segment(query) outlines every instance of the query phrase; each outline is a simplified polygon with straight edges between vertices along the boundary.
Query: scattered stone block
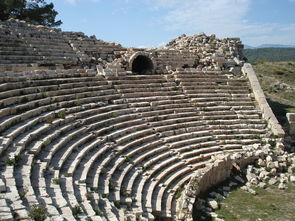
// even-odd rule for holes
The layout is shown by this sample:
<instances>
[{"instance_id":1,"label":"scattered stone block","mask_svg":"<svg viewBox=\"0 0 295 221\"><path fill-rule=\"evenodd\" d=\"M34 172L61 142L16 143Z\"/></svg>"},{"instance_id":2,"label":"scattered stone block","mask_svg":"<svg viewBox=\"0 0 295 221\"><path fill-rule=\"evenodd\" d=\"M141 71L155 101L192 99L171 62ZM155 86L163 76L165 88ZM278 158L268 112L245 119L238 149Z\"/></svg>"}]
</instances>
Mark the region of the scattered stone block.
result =
<instances>
[{"instance_id":1,"label":"scattered stone block","mask_svg":"<svg viewBox=\"0 0 295 221\"><path fill-rule=\"evenodd\" d=\"M267 184L263 182L260 182L258 185L259 187L265 189L267 186Z\"/></svg>"},{"instance_id":2,"label":"scattered stone block","mask_svg":"<svg viewBox=\"0 0 295 221\"><path fill-rule=\"evenodd\" d=\"M210 199L208 201L209 206L214 210L217 210L219 207L218 202L216 200Z\"/></svg>"},{"instance_id":3,"label":"scattered stone block","mask_svg":"<svg viewBox=\"0 0 295 221\"><path fill-rule=\"evenodd\" d=\"M277 179L273 178L271 178L268 183L269 185L273 185L277 183L279 181Z\"/></svg>"},{"instance_id":4,"label":"scattered stone block","mask_svg":"<svg viewBox=\"0 0 295 221\"><path fill-rule=\"evenodd\" d=\"M3 180L1 178L0 181L0 191L1 193L6 192L6 186Z\"/></svg>"},{"instance_id":5,"label":"scattered stone block","mask_svg":"<svg viewBox=\"0 0 295 221\"><path fill-rule=\"evenodd\" d=\"M281 190L285 190L286 189L286 185L284 183L280 183L278 186L279 189Z\"/></svg>"}]
</instances>

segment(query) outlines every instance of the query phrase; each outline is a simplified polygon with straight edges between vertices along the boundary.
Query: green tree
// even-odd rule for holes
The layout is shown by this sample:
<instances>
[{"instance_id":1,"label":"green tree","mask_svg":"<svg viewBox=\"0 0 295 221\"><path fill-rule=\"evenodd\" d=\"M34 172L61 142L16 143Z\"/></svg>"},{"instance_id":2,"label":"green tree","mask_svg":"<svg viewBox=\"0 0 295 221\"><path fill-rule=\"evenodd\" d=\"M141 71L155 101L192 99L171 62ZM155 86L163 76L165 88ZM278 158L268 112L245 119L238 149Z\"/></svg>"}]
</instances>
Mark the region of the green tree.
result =
<instances>
[{"instance_id":1,"label":"green tree","mask_svg":"<svg viewBox=\"0 0 295 221\"><path fill-rule=\"evenodd\" d=\"M58 12L54 10L54 6L52 2L48 4L43 0L0 0L0 20L6 20L10 18L14 18L26 21L27 22L38 25L43 25L51 27L59 26L63 23L60 20L56 21L56 17Z\"/></svg>"}]
</instances>

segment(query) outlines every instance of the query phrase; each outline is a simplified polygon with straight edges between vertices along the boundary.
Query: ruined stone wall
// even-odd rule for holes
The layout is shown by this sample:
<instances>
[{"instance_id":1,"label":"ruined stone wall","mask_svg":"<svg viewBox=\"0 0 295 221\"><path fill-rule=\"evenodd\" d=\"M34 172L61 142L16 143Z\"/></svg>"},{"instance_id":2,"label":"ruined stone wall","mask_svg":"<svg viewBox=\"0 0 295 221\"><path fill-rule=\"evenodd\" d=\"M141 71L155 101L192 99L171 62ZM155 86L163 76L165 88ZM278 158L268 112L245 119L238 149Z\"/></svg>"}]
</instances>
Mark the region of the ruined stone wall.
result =
<instances>
[{"instance_id":1,"label":"ruined stone wall","mask_svg":"<svg viewBox=\"0 0 295 221\"><path fill-rule=\"evenodd\" d=\"M216 35L206 36L204 33L199 35L187 36L183 35L178 38L173 40L164 47L152 49L143 49L129 48L126 50L123 49L115 51L116 57L108 64L103 66L109 69L118 72L130 71L131 62L134 59L131 59L136 53L141 52L154 61L155 73L168 73L177 69L190 68L194 68L199 71L209 71L214 70L216 71L225 70L233 72L240 72L243 61L242 51L243 47L239 38L231 38L219 39L214 36Z\"/></svg>"},{"instance_id":2,"label":"ruined stone wall","mask_svg":"<svg viewBox=\"0 0 295 221\"><path fill-rule=\"evenodd\" d=\"M112 62L117 58L121 56L121 51L125 51L126 49L121 46L120 44L113 42L106 42L102 40L98 40L95 36L91 36L89 37L83 33L81 32L63 32L63 36L67 39L74 50L78 54L81 61L86 62L97 63L97 64L101 63L106 63L106 62L110 63Z\"/></svg>"},{"instance_id":3,"label":"ruined stone wall","mask_svg":"<svg viewBox=\"0 0 295 221\"><path fill-rule=\"evenodd\" d=\"M280 137L284 137L285 133L278 121L276 117L269 106L263 91L261 87L257 77L251 65L252 64L247 63L243 66L242 71L248 78L250 82L254 95L259 107L263 114L264 119L268 122L268 125L272 131L274 135Z\"/></svg>"},{"instance_id":4,"label":"ruined stone wall","mask_svg":"<svg viewBox=\"0 0 295 221\"><path fill-rule=\"evenodd\" d=\"M241 49L243 48L239 39L217 39L214 35L208 36L204 34L199 35L187 36L183 35L178 38L171 41L167 46L158 48L150 49L124 48L119 43L100 41L94 36L89 37L81 32L63 32L59 29L54 29L42 26L31 25L25 22L12 19L8 21L0 22L0 34L1 38L0 45L1 49L0 60L0 67L2 63L7 70L9 66L24 68L28 66L73 66L77 65L82 66L93 66L98 65L100 69L105 69L109 74L111 71L120 72L130 71L131 64L130 59L137 52L144 52L154 62L154 73L169 73L169 71L174 71L178 68L195 68L200 71L215 70L240 70Z\"/></svg>"},{"instance_id":5,"label":"ruined stone wall","mask_svg":"<svg viewBox=\"0 0 295 221\"><path fill-rule=\"evenodd\" d=\"M49 28L48 27L32 25L22 21L12 20L0 21L0 46L1 50L0 59L0 63L3 67L5 65L7 66L17 64L29 64L46 65L48 66L61 64L76 65L78 61L78 57L62 34L61 30Z\"/></svg>"},{"instance_id":6,"label":"ruined stone wall","mask_svg":"<svg viewBox=\"0 0 295 221\"><path fill-rule=\"evenodd\" d=\"M197 66L199 58L194 54L186 50L165 49L158 49L153 51L152 55L157 65L157 69L158 71L165 70L163 71L175 70L178 68L192 68Z\"/></svg>"}]
</instances>

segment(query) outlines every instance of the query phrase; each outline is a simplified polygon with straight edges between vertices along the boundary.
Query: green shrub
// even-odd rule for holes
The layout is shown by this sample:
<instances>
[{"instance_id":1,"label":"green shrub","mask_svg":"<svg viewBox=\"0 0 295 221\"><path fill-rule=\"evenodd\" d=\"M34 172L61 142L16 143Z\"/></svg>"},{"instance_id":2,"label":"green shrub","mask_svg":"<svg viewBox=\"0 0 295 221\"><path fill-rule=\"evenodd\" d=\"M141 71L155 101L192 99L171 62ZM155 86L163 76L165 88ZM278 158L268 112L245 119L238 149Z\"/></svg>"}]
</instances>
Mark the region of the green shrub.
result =
<instances>
[{"instance_id":1,"label":"green shrub","mask_svg":"<svg viewBox=\"0 0 295 221\"><path fill-rule=\"evenodd\" d=\"M36 159L40 157L41 153L41 151L38 151L34 153L34 158Z\"/></svg>"},{"instance_id":2,"label":"green shrub","mask_svg":"<svg viewBox=\"0 0 295 221\"><path fill-rule=\"evenodd\" d=\"M23 199L27 193L28 191L29 190L24 190L24 191L19 193L20 198Z\"/></svg>"},{"instance_id":3,"label":"green shrub","mask_svg":"<svg viewBox=\"0 0 295 221\"><path fill-rule=\"evenodd\" d=\"M66 113L63 109L62 111L61 111L57 113L56 114L56 118L60 118L65 119Z\"/></svg>"},{"instance_id":4,"label":"green shrub","mask_svg":"<svg viewBox=\"0 0 295 221\"><path fill-rule=\"evenodd\" d=\"M21 159L21 156L19 155L15 155L14 158L10 159L12 158L6 158L5 160L5 164L11 166L18 166Z\"/></svg>"},{"instance_id":5,"label":"green shrub","mask_svg":"<svg viewBox=\"0 0 295 221\"><path fill-rule=\"evenodd\" d=\"M114 180L110 179L109 182L109 190L114 190L116 186L116 182Z\"/></svg>"},{"instance_id":6,"label":"green shrub","mask_svg":"<svg viewBox=\"0 0 295 221\"><path fill-rule=\"evenodd\" d=\"M76 106L81 106L81 102L79 101L75 101L74 104Z\"/></svg>"},{"instance_id":7,"label":"green shrub","mask_svg":"<svg viewBox=\"0 0 295 221\"><path fill-rule=\"evenodd\" d=\"M249 138L252 139L259 139L260 140L261 139L260 135L253 135Z\"/></svg>"},{"instance_id":8,"label":"green shrub","mask_svg":"<svg viewBox=\"0 0 295 221\"><path fill-rule=\"evenodd\" d=\"M62 175L64 175L64 177L70 177L72 176L68 173L66 173Z\"/></svg>"},{"instance_id":9,"label":"green shrub","mask_svg":"<svg viewBox=\"0 0 295 221\"><path fill-rule=\"evenodd\" d=\"M77 217L82 211L79 205L75 205L75 206L71 208L73 216L76 218L77 218Z\"/></svg>"},{"instance_id":10,"label":"green shrub","mask_svg":"<svg viewBox=\"0 0 295 221\"><path fill-rule=\"evenodd\" d=\"M37 221L44 221L47 217L47 211L46 207L45 207L42 205L34 205L30 211L29 212L29 216L32 220Z\"/></svg>"},{"instance_id":11,"label":"green shrub","mask_svg":"<svg viewBox=\"0 0 295 221\"><path fill-rule=\"evenodd\" d=\"M120 190L121 195L126 197L129 196L129 192L125 186L122 186Z\"/></svg>"},{"instance_id":12,"label":"green shrub","mask_svg":"<svg viewBox=\"0 0 295 221\"><path fill-rule=\"evenodd\" d=\"M180 185L182 186L178 187L175 193L175 198L178 199L180 198L182 193L184 189L184 185Z\"/></svg>"},{"instance_id":13,"label":"green shrub","mask_svg":"<svg viewBox=\"0 0 295 221\"><path fill-rule=\"evenodd\" d=\"M131 158L129 156L125 156L125 162L130 162Z\"/></svg>"},{"instance_id":14,"label":"green shrub","mask_svg":"<svg viewBox=\"0 0 295 221\"><path fill-rule=\"evenodd\" d=\"M93 194L91 193L86 193L85 196L87 200L89 200L93 199Z\"/></svg>"},{"instance_id":15,"label":"green shrub","mask_svg":"<svg viewBox=\"0 0 295 221\"><path fill-rule=\"evenodd\" d=\"M44 141L41 145L41 149L42 149L48 146L51 142L50 140L48 140Z\"/></svg>"},{"instance_id":16,"label":"green shrub","mask_svg":"<svg viewBox=\"0 0 295 221\"><path fill-rule=\"evenodd\" d=\"M103 214L101 210L97 207L97 208L94 209L96 215L101 216L103 216Z\"/></svg>"},{"instance_id":17,"label":"green shrub","mask_svg":"<svg viewBox=\"0 0 295 221\"><path fill-rule=\"evenodd\" d=\"M268 142L271 146L273 149L276 145L276 140L269 140Z\"/></svg>"},{"instance_id":18,"label":"green shrub","mask_svg":"<svg viewBox=\"0 0 295 221\"><path fill-rule=\"evenodd\" d=\"M114 204L119 210L121 207L120 201L114 201Z\"/></svg>"},{"instance_id":19,"label":"green shrub","mask_svg":"<svg viewBox=\"0 0 295 221\"><path fill-rule=\"evenodd\" d=\"M267 167L264 169L268 172L271 172L271 168Z\"/></svg>"},{"instance_id":20,"label":"green shrub","mask_svg":"<svg viewBox=\"0 0 295 221\"><path fill-rule=\"evenodd\" d=\"M53 178L52 181L53 184L59 185L60 183L60 179L58 178Z\"/></svg>"},{"instance_id":21,"label":"green shrub","mask_svg":"<svg viewBox=\"0 0 295 221\"><path fill-rule=\"evenodd\" d=\"M14 159L6 158L5 160L5 164L10 166L14 166L15 164L15 160Z\"/></svg>"}]
</instances>

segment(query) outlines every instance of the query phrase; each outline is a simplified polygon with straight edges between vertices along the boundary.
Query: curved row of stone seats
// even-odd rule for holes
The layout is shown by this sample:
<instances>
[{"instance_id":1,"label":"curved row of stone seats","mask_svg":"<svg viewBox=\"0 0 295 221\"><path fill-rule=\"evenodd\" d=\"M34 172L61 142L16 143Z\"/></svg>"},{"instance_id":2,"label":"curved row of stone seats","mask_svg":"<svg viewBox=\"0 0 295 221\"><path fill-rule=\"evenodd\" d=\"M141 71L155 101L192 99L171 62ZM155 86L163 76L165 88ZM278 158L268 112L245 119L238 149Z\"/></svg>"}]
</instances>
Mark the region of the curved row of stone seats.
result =
<instances>
[{"instance_id":1,"label":"curved row of stone seats","mask_svg":"<svg viewBox=\"0 0 295 221\"><path fill-rule=\"evenodd\" d=\"M0 64L33 64L46 65L67 64L74 65L78 63L78 58L76 54L69 44L67 39L63 36L61 31L56 29L51 29L41 26L36 26L28 24L24 22L17 22L13 20L8 21L0 21L0 49Z\"/></svg>"},{"instance_id":2,"label":"curved row of stone seats","mask_svg":"<svg viewBox=\"0 0 295 221\"><path fill-rule=\"evenodd\" d=\"M193 73L189 72L185 73L186 72L177 73L177 72L173 75L183 89L185 94L190 97L192 102L196 102L199 107L206 107L205 109L210 111L210 108L217 106L228 106L235 110L244 109L255 109L253 105L253 101L251 99L249 87L247 81L244 79L228 79L228 76L222 74L222 72L205 72L207 73L199 72Z\"/></svg>"},{"instance_id":3,"label":"curved row of stone seats","mask_svg":"<svg viewBox=\"0 0 295 221\"><path fill-rule=\"evenodd\" d=\"M175 218L177 201L180 189L187 183L195 170L204 166L211 156L223 151L238 151L245 145L261 142L266 133L265 127L252 103L252 108L243 113L244 109L229 109L228 106L217 105L215 110L200 110L178 84L178 79L163 75L130 75L108 78L96 77L94 72L82 70L58 71L52 71L7 77L1 78L0 93L1 105L1 118L5 119L1 128L2 158L17 159L19 166L2 165L4 182L12 187L4 195L10 209L24 216L34 204L46 204L49 214L55 219L62 217L67 220L76 219L70 210L78 204L82 211L76 218L82 220L89 218L93 220L123 220L125 216L131 216L135 214L142 219L151 219L158 217ZM18 200L11 201L11 194ZM233 95L228 88L227 96ZM123 212L120 208L125 208L125 215ZM47 97L40 96L45 92ZM245 95L250 92L245 90ZM30 108L34 108L31 114Z\"/></svg>"},{"instance_id":4,"label":"curved row of stone seats","mask_svg":"<svg viewBox=\"0 0 295 221\"><path fill-rule=\"evenodd\" d=\"M60 176L59 170L56 170L56 168L55 164L59 164L61 160L57 160L61 158L62 158L58 153L53 156L54 157L50 160L51 164L50 163L49 168L55 169L56 173L55 171L54 177L58 179ZM72 194L71 197L65 197L69 203L70 205L74 206L74 204L77 204L77 201L76 201L74 196ZM59 152L63 152L64 150L62 149L64 149L61 145ZM70 143L73 144L75 144L75 141L74 141ZM66 144L65 147L66 149L68 146L68 144ZM72 187L69 185L67 185L67 187ZM69 193L66 191L62 191L63 193L65 192ZM50 151L52 150L49 146ZM71 138L74 140L75 140L75 138ZM81 145L81 141L76 141L79 142L80 142ZM87 214L90 214L88 211ZM70 200L69 202L68 200L69 198ZM68 180L68 178L65 179ZM73 133L68 133L71 134ZM93 214L93 209L92 212ZM70 147L69 149L71 149ZM67 149L66 151L68 151ZM69 183L68 181L67 183ZM89 206L88 207L89 209Z\"/></svg>"},{"instance_id":5,"label":"curved row of stone seats","mask_svg":"<svg viewBox=\"0 0 295 221\"><path fill-rule=\"evenodd\" d=\"M116 88L118 84L119 90L121 93L125 91L121 89L124 88L124 83L127 83L125 92L129 92L131 93L122 94L124 95L123 97L133 98L138 96L136 95L138 94L132 93L132 90L127 89L130 88L136 88L135 84L132 86L130 86L131 81L131 78L135 79L133 83L140 83L137 79L141 77L141 76L130 76L123 78L120 80L116 80L112 79L112 82L114 82ZM151 97L145 97L145 101L149 101L149 98L152 100L155 100L154 94L150 94L149 92L150 90L148 86L152 83L157 82L159 83L159 79L165 80L165 78L156 76L145 76L141 83L145 82L147 83L145 88L148 88L144 91L142 88L142 85L140 84L141 89L137 89L141 91L148 92L144 95L150 95ZM144 103L136 104L132 103L133 107L137 105L141 107L136 110L142 109L141 110L147 111L147 114L150 115L149 113L150 109L144 106L149 104L146 102L142 102ZM139 196L141 196L141 191L140 190L137 195L136 193L137 193L132 187L132 183L131 185L129 181L127 185L128 186L131 186L126 190L129 191L133 189L134 194L140 199L144 198ZM168 97L165 93L168 90L163 90L163 88L160 90L164 92L164 96L161 96L163 92L158 91L159 98L157 99L164 99ZM119 154L117 160L114 160L114 162L119 162L119 164L116 168L123 168L125 167L120 164L122 164L122 160L123 159L119 160ZM126 188L126 185L124 187L124 185L115 189L115 191L119 191ZM114 197L117 201L119 199L118 196L118 192L114 192ZM139 209L137 208L140 207L141 203L140 201L139 203L135 203L135 209ZM133 159L133 155L126 155L124 156L128 158L126 159ZM120 156L124 153L120 147ZM109 190L106 189L106 193L111 194ZM241 148L241 145L237 147L237 144L234 148ZM120 171L120 169L113 169L113 171ZM126 170L124 168L124 175L126 174ZM117 180L115 175L113 179L113 180ZM129 151L130 151L130 145L129 148L125 148ZM110 168L114 168L113 164L112 166L111 164ZM161 122L162 119L156 119ZM119 178L120 183L122 179L123 178ZM150 78L152 80L151 81L146 79ZM142 205L140 209L139 210L144 208ZM170 94L170 98L174 97ZM131 167L127 165L125 168ZM263 129L262 133L266 132ZM136 180L133 178L129 179L132 180ZM156 91L158 90L154 88L155 92ZM128 199L127 202L131 202ZM128 101L134 101L132 100L128 99L130 100ZM138 139L135 141L138 142ZM135 162L133 161L131 160L131 162ZM125 200L123 200L123 204ZM126 101L128 102L127 98ZM152 212L153 210L149 211ZM233 146L230 147L233 148ZM139 211L138 210L134 210L137 211ZM167 142L162 142L165 143Z\"/></svg>"},{"instance_id":6,"label":"curved row of stone seats","mask_svg":"<svg viewBox=\"0 0 295 221\"><path fill-rule=\"evenodd\" d=\"M96 86L99 81L96 77L96 81L93 81L94 76L93 72L89 74L79 74L79 70L75 70L75 71L71 79L71 73L64 73L64 79L60 76L57 81L56 78L57 76L53 75L52 78L56 80L55 82L58 88L75 88L76 86L77 91L71 91L76 95L71 97L72 100L69 100L69 96L65 98L65 101L57 99L52 99L51 104L56 102L60 105L54 105L55 109L43 109L50 112L39 113L35 113L32 117L32 119L25 119L29 116L22 114L28 112L25 110L19 109L17 114L21 115L19 122L15 122L14 128L10 128L14 125L7 125L2 129L3 134L6 140L7 139L11 141L5 146L6 151L5 154L7 158L13 159L12 155L16 155L16 153L29 153L30 151L36 155L39 155L39 152L42 148L47 140L45 140L41 143L39 142L41 149L39 146L34 150L30 150L30 143L35 139L39 138L41 134L42 134L48 131L52 131L55 127L60 125L62 121L63 123L67 122L69 126L71 126L75 111L68 112L73 115L73 116L64 116L65 119L55 119L57 114L61 111L63 107L67 107L69 111L71 106L75 106L71 109L77 109L80 107L85 107L81 109L87 108L94 108L98 106L94 103L92 105L88 104L91 102L106 101L108 104L108 100L112 97L114 97L113 91L108 90L102 85L107 85L107 82L101 82L99 87L95 87L97 91L94 97L88 96L80 99L79 96L84 93L80 93L79 86L82 87L81 82L89 86L93 85ZM29 88L36 87L40 86L41 87L45 84L51 85L50 79L43 80L50 77L50 74L47 76L38 77L38 75L34 76L37 80L32 79L32 78L28 81L23 81L24 85L18 85L21 83L17 81L23 79L21 78L17 79L12 77L10 79L6 78L4 83L1 84L4 94L5 90L9 91L13 91L19 87L26 91L26 83L28 83L27 86L33 86L31 87L27 87L29 95L34 94L32 93L38 94L39 90L29 90ZM26 190L27 186L31 186L27 176L23 175L23 179L17 180L15 185L11 185L15 187L18 186L18 189L22 191L23 189L27 193L23 200L30 198L26 201L32 204L27 205L27 207L38 202L38 199L34 197L34 192L30 189ZM32 159L28 164L27 166L22 166L21 172L24 169L25 173L20 172L20 174L29 174L29 171L27 167L31 168L32 164ZM5 107L11 109L15 108L18 104L7 103L3 102ZM18 145L19 141L21 141L24 139L28 141L21 144L23 144L21 148ZM100 97L100 90L104 91L104 97ZM49 98L54 98L56 94L48 94ZM11 168L3 166L3 171L6 171ZM21 129L16 132L14 129L18 128L21 124ZM88 111L90 115L92 113L97 110L95 109L91 110L93 111ZM11 94L17 97L18 91ZM5 175L6 185L9 177ZM54 215L59 215L58 210L56 210ZM9 80L13 80L14 78L17 82L9 82ZM109 98L107 98L107 92L111 93ZM64 89L61 89L59 94L60 95L66 91L61 92ZM84 106L83 99L87 99ZM15 202L11 202L12 208L14 204L15 206ZM18 102L26 102L26 99ZM8 116L2 116L9 119L9 113ZM56 118L63 118L63 115ZM38 134L39 137L37 137L33 134ZM41 80L37 78L45 78ZM53 115L53 119L49 118ZM47 87L43 92L46 92ZM11 132L14 135L10 136ZM16 170L14 174L18 173ZM13 172L9 173L13 175ZM37 100L38 96L35 97ZM5 98L5 95L2 96ZM50 90L47 92L51 92ZM9 132L9 128L11 129ZM30 156L34 156L27 154ZM35 185L31 185L34 187ZM37 188L37 192L39 192ZM55 208L59 208L58 206ZM45 124L42 126L40 125Z\"/></svg>"}]
</instances>

